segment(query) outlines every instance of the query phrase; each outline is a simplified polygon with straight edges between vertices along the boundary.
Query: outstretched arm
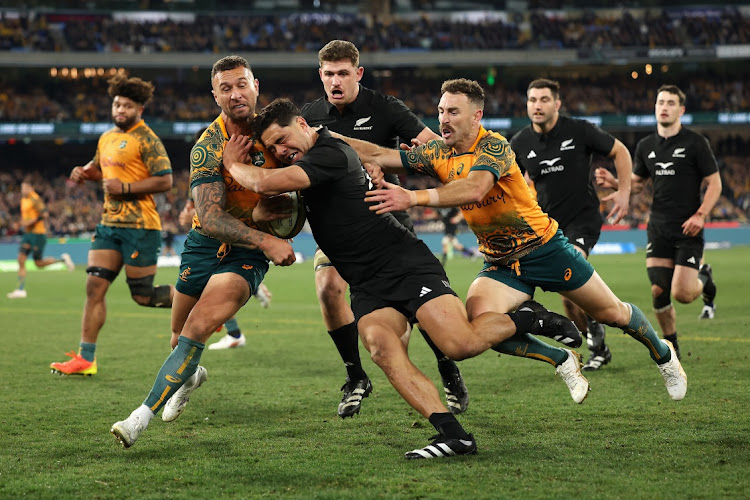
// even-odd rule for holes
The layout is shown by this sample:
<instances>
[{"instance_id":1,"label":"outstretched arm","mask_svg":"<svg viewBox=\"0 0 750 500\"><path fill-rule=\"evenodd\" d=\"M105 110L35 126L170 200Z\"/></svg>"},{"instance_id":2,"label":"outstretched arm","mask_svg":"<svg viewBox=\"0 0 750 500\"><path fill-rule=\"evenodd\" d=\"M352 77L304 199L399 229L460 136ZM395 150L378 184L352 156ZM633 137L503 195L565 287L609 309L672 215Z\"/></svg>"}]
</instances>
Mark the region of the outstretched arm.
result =
<instances>
[{"instance_id":1,"label":"outstretched arm","mask_svg":"<svg viewBox=\"0 0 750 500\"><path fill-rule=\"evenodd\" d=\"M332 135L347 142L357 153L363 163L369 163L379 165L385 173L404 173L405 171L402 165L399 150L385 148L369 142L341 135L331 132Z\"/></svg>"},{"instance_id":2,"label":"outstretched arm","mask_svg":"<svg viewBox=\"0 0 750 500\"><path fill-rule=\"evenodd\" d=\"M382 188L367 192L365 201L374 204L369 208L379 214L395 211L402 211L414 206L454 207L481 202L496 182L496 178L491 172L483 170L474 170L464 179L460 179L438 188L423 190L412 191L396 185L384 182Z\"/></svg>"},{"instance_id":3,"label":"outstretched arm","mask_svg":"<svg viewBox=\"0 0 750 500\"><path fill-rule=\"evenodd\" d=\"M603 198L603 201L613 201L613 207L607 216L608 219L613 219L611 223L616 224L626 216L629 210L629 201L631 190L631 182L633 177L632 170L632 158L628 150L621 141L616 139L613 147L608 156L613 159L619 182L617 190L613 193Z\"/></svg>"}]
</instances>

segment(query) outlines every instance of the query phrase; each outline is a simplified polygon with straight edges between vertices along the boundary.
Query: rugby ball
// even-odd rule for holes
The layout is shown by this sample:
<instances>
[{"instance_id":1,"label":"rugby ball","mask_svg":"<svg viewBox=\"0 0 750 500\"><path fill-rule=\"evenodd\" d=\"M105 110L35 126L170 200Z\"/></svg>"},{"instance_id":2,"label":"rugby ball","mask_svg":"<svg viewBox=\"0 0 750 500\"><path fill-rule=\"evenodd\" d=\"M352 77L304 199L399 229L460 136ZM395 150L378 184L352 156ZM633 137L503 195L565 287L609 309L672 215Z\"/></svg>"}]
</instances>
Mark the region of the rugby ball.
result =
<instances>
[{"instance_id":1,"label":"rugby ball","mask_svg":"<svg viewBox=\"0 0 750 500\"><path fill-rule=\"evenodd\" d=\"M283 218L272 221L264 225L267 232L279 238L284 239L294 238L302 229L306 220L306 212L302 197L299 192L288 192L283 195L290 197L292 201L292 208L291 213Z\"/></svg>"}]
</instances>

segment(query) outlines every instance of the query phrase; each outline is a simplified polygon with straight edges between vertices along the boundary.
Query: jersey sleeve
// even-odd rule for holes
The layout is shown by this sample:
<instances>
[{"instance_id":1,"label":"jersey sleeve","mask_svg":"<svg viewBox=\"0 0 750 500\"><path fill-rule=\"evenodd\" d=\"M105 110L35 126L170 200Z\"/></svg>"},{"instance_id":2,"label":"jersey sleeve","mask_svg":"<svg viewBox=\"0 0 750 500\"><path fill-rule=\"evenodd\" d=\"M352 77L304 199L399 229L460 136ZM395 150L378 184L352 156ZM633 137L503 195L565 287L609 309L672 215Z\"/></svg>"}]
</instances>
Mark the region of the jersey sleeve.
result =
<instances>
[{"instance_id":1,"label":"jersey sleeve","mask_svg":"<svg viewBox=\"0 0 750 500\"><path fill-rule=\"evenodd\" d=\"M638 142L634 156L633 173L639 177L646 179L650 177L650 173L646 166L645 161L645 152L646 146L644 140Z\"/></svg>"},{"instance_id":2,"label":"jersey sleeve","mask_svg":"<svg viewBox=\"0 0 750 500\"><path fill-rule=\"evenodd\" d=\"M582 122L586 143L590 149L604 156L608 156L612 149L615 143L615 139L612 135L591 123L583 119Z\"/></svg>"},{"instance_id":3,"label":"jersey sleeve","mask_svg":"<svg viewBox=\"0 0 750 500\"><path fill-rule=\"evenodd\" d=\"M708 141L705 136L699 135L700 139L696 143L697 148L696 157L696 166L703 177L706 177L714 173L718 172L718 164L712 152Z\"/></svg>"},{"instance_id":4,"label":"jersey sleeve","mask_svg":"<svg viewBox=\"0 0 750 500\"><path fill-rule=\"evenodd\" d=\"M34 208L38 214L39 217L47 211L46 205L40 196L37 196L32 199L32 204Z\"/></svg>"},{"instance_id":5,"label":"jersey sleeve","mask_svg":"<svg viewBox=\"0 0 750 500\"><path fill-rule=\"evenodd\" d=\"M427 127L401 100L393 96L387 96L387 115L390 119L393 130L401 142L407 142L416 137Z\"/></svg>"},{"instance_id":6,"label":"jersey sleeve","mask_svg":"<svg viewBox=\"0 0 750 500\"><path fill-rule=\"evenodd\" d=\"M205 183L219 182L223 183L224 179L221 173L222 166L223 140L216 134L206 134L200 141L193 146L190 156L190 187L191 191L197 185Z\"/></svg>"},{"instance_id":7,"label":"jersey sleeve","mask_svg":"<svg viewBox=\"0 0 750 500\"><path fill-rule=\"evenodd\" d=\"M141 150L141 157L144 164L148 170L150 176L160 176L172 173L171 163L164 146L162 142L157 135L152 132L142 136L140 144Z\"/></svg>"},{"instance_id":8,"label":"jersey sleeve","mask_svg":"<svg viewBox=\"0 0 750 500\"><path fill-rule=\"evenodd\" d=\"M439 180L436 170L436 161L440 156L440 145L437 140L432 140L409 151L400 150L401 162L408 176L418 174L430 176Z\"/></svg>"},{"instance_id":9,"label":"jersey sleeve","mask_svg":"<svg viewBox=\"0 0 750 500\"><path fill-rule=\"evenodd\" d=\"M492 135L489 135L477 145L478 152L476 161L469 171L479 170L483 170L491 172L497 180L504 176L508 176L513 166L517 166L515 154L506 139L497 137Z\"/></svg>"}]
</instances>

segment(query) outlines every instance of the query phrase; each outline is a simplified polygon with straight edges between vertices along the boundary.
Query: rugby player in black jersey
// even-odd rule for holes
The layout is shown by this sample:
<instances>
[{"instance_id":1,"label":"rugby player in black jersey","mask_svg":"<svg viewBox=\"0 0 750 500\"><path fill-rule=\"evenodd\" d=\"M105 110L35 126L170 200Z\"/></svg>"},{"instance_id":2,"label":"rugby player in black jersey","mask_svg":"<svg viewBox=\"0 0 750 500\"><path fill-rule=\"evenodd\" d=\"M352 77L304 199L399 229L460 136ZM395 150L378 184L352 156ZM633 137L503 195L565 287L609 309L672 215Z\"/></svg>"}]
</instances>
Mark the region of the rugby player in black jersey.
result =
<instances>
[{"instance_id":1,"label":"rugby player in black jersey","mask_svg":"<svg viewBox=\"0 0 750 500\"><path fill-rule=\"evenodd\" d=\"M488 312L469 322L464 305L451 288L442 266L425 244L388 214L377 215L365 201L365 193L372 186L355 151L341 139L333 138L325 126L317 131L306 122L295 105L286 99L277 99L262 110L253 122L253 137L260 138L270 153L289 167L265 171L244 163L251 143L245 136L233 136L224 151L224 166L239 183L253 191L267 196L301 189L311 229L316 240L351 289L351 303L360 337L375 363L382 369L400 395L439 431L429 446L406 453L406 458L432 458L476 453L476 443L443 404L435 386L409 359L403 334L409 321L415 319L426 328L435 344L452 359L460 360L478 355L517 333L528 336L527 332L554 337L561 334L580 345L580 333L566 318L543 309L519 311L508 315ZM262 213L255 212L259 220L269 220Z\"/></svg>"},{"instance_id":2,"label":"rugby player in black jersey","mask_svg":"<svg viewBox=\"0 0 750 500\"><path fill-rule=\"evenodd\" d=\"M384 147L397 148L400 141L409 142L413 139L423 142L440 137L431 130L399 99L364 87L359 83L364 73L364 68L359 65L359 51L353 43L342 40L332 40L319 51L319 73L326 95L302 107L302 115L310 126L326 125L331 131L377 144ZM346 299L347 284L325 254L318 247L314 260L316 290L323 319L347 369L347 378L342 388L343 394L337 413L343 418L359 413L362 399L370 394L373 387L360 361L358 336L353 313ZM453 413L458 414L466 410L470 398L456 363L448 358L435 346L424 330L420 328L422 334L436 355L448 406ZM414 234L414 226L406 211L393 213L399 223ZM386 181L399 184L397 175L387 175ZM409 325L407 335L412 331Z\"/></svg>"},{"instance_id":3,"label":"rugby player in black jersey","mask_svg":"<svg viewBox=\"0 0 750 500\"><path fill-rule=\"evenodd\" d=\"M575 249L587 258L599 238L603 221L599 211L600 202L596 193L591 168L592 154L596 153L612 158L620 179L629 179L632 172L632 160L629 152L622 142L589 122L560 115L561 100L559 82L538 78L530 83L527 90L527 111L531 124L514 135L510 143L519 165L530 183L536 190L538 202L542 209L558 222L561 230ZM604 325L593 320L571 301L563 296L562 300L567 315L581 331L586 333L590 356L583 369L596 370L611 360L611 353L604 341ZM616 224L628 213L630 188L623 182L621 189L603 199L612 202L614 206L608 216Z\"/></svg>"},{"instance_id":4,"label":"rugby player in black jersey","mask_svg":"<svg viewBox=\"0 0 750 500\"><path fill-rule=\"evenodd\" d=\"M706 219L720 197L722 185L716 160L705 137L681 125L681 118L685 112L685 95L676 85L664 85L658 89L655 107L657 131L639 141L635 153L635 164L631 183L633 193L641 192L647 180L652 179L654 195L649 217L646 265L650 281L655 313L665 338L671 341L679 357L680 353L677 342L676 317L671 301L671 297L681 303L689 303L702 295L704 306L699 318L710 319L714 318L716 289L710 265L701 263L704 244L703 230ZM596 180L599 186L618 189L619 182L608 170L599 168L596 172ZM708 185L701 201L701 186Z\"/></svg>"}]
</instances>

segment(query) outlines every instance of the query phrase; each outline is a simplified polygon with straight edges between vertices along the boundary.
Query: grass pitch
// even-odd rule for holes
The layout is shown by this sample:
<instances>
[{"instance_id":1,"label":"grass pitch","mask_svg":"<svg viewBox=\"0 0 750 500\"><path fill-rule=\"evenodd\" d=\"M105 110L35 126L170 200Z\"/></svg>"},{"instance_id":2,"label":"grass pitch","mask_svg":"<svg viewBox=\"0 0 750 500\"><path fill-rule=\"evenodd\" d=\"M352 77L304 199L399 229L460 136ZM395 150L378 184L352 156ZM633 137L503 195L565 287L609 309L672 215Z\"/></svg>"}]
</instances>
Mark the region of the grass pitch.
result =
<instances>
[{"instance_id":1,"label":"grass pitch","mask_svg":"<svg viewBox=\"0 0 750 500\"><path fill-rule=\"evenodd\" d=\"M375 388L357 417L343 421L335 414L345 371L319 317L311 264L271 269L266 282L274 294L271 309L264 310L252 299L237 317L249 343L243 349L204 352L202 360L210 375L179 419L167 425L157 416L133 448L124 451L108 432L112 423L126 417L146 396L158 370L169 351L169 311L140 308L132 302L122 276L115 282L108 296L108 317L98 343L99 374L91 378L51 376L48 363L65 359L63 352L77 348L85 278L82 265L74 272L29 273L27 299L13 301L4 297L16 285L13 273L0 273L0 333L5 349L0 380L0 498L250 498L268 496L296 498L669 498L748 497L750 461L748 297L750 246L706 253L718 283L717 318L712 321L698 321L701 304L676 305L683 362L689 381L687 397L681 402L670 401L658 371L644 347L615 329L607 329L613 361L601 371L588 375L593 391L582 405L574 405L563 382L548 364L490 353L459 363L471 395L469 411L459 419L478 438L478 456L416 462L403 460L403 452L426 445L433 431L429 423L404 403L362 348L362 358ZM654 322L643 254L592 257L595 267L620 298L636 303ZM481 264L458 258L449 262L448 271L456 291L463 296ZM409 349L417 365L439 384L434 357L417 332ZM536 299L561 312L559 297L542 293ZM176 269L161 269L156 283L174 282Z\"/></svg>"}]
</instances>

